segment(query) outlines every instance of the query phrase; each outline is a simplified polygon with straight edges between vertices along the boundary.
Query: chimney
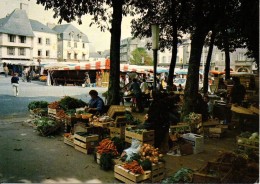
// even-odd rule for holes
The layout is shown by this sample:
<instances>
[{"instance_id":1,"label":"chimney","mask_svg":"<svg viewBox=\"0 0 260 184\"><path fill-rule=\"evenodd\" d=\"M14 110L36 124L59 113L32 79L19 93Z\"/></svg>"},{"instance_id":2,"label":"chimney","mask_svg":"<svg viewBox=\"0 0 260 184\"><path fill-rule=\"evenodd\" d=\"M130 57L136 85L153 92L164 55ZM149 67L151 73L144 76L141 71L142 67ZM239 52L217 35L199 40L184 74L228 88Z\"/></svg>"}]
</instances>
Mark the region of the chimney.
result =
<instances>
[{"instance_id":1,"label":"chimney","mask_svg":"<svg viewBox=\"0 0 260 184\"><path fill-rule=\"evenodd\" d=\"M25 3L20 3L20 9L22 10L26 10L24 11L28 14L29 5Z\"/></svg>"},{"instance_id":2,"label":"chimney","mask_svg":"<svg viewBox=\"0 0 260 184\"><path fill-rule=\"evenodd\" d=\"M52 29L57 25L54 23L53 23L48 22L47 24L47 28L48 26L51 30Z\"/></svg>"}]
</instances>

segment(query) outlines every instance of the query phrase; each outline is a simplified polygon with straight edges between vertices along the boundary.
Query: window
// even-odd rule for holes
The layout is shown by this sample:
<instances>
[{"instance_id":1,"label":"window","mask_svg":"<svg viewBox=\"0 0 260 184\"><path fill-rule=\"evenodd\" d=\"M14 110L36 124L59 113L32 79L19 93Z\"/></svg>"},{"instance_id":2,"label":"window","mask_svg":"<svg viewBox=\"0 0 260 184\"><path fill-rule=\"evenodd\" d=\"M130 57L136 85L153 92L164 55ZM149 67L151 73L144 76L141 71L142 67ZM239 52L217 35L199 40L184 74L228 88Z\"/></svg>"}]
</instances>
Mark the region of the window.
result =
<instances>
[{"instance_id":1,"label":"window","mask_svg":"<svg viewBox=\"0 0 260 184\"><path fill-rule=\"evenodd\" d=\"M224 60L224 53L221 53L221 60Z\"/></svg>"},{"instance_id":2,"label":"window","mask_svg":"<svg viewBox=\"0 0 260 184\"><path fill-rule=\"evenodd\" d=\"M38 38L38 44L42 44L42 38Z\"/></svg>"},{"instance_id":3,"label":"window","mask_svg":"<svg viewBox=\"0 0 260 184\"><path fill-rule=\"evenodd\" d=\"M15 42L15 35L8 35L9 41L10 42Z\"/></svg>"},{"instance_id":4,"label":"window","mask_svg":"<svg viewBox=\"0 0 260 184\"><path fill-rule=\"evenodd\" d=\"M71 59L71 53L68 53L67 55L67 59Z\"/></svg>"},{"instance_id":5,"label":"window","mask_svg":"<svg viewBox=\"0 0 260 184\"><path fill-rule=\"evenodd\" d=\"M24 36L19 36L19 39L20 43L26 43L26 37Z\"/></svg>"},{"instance_id":6,"label":"window","mask_svg":"<svg viewBox=\"0 0 260 184\"><path fill-rule=\"evenodd\" d=\"M77 59L77 54L75 52L74 57L74 59Z\"/></svg>"},{"instance_id":7,"label":"window","mask_svg":"<svg viewBox=\"0 0 260 184\"><path fill-rule=\"evenodd\" d=\"M13 47L8 47L7 50L7 54L10 55L15 55L15 48Z\"/></svg>"},{"instance_id":8,"label":"window","mask_svg":"<svg viewBox=\"0 0 260 184\"><path fill-rule=\"evenodd\" d=\"M42 50L38 50L38 56L42 56Z\"/></svg>"},{"instance_id":9,"label":"window","mask_svg":"<svg viewBox=\"0 0 260 184\"><path fill-rule=\"evenodd\" d=\"M49 57L50 55L50 51L48 50L46 50L46 57Z\"/></svg>"},{"instance_id":10,"label":"window","mask_svg":"<svg viewBox=\"0 0 260 184\"><path fill-rule=\"evenodd\" d=\"M77 42L74 42L74 48L77 48Z\"/></svg>"},{"instance_id":11,"label":"window","mask_svg":"<svg viewBox=\"0 0 260 184\"><path fill-rule=\"evenodd\" d=\"M83 43L82 48L85 48L85 43Z\"/></svg>"},{"instance_id":12,"label":"window","mask_svg":"<svg viewBox=\"0 0 260 184\"><path fill-rule=\"evenodd\" d=\"M71 47L71 43L72 42L68 41L68 47Z\"/></svg>"},{"instance_id":13,"label":"window","mask_svg":"<svg viewBox=\"0 0 260 184\"><path fill-rule=\"evenodd\" d=\"M50 39L48 38L46 38L46 45L50 45Z\"/></svg>"},{"instance_id":14,"label":"window","mask_svg":"<svg viewBox=\"0 0 260 184\"><path fill-rule=\"evenodd\" d=\"M19 48L19 55L24 56L25 56L25 48Z\"/></svg>"},{"instance_id":15,"label":"window","mask_svg":"<svg viewBox=\"0 0 260 184\"><path fill-rule=\"evenodd\" d=\"M86 54L82 54L82 60L85 60Z\"/></svg>"}]
</instances>

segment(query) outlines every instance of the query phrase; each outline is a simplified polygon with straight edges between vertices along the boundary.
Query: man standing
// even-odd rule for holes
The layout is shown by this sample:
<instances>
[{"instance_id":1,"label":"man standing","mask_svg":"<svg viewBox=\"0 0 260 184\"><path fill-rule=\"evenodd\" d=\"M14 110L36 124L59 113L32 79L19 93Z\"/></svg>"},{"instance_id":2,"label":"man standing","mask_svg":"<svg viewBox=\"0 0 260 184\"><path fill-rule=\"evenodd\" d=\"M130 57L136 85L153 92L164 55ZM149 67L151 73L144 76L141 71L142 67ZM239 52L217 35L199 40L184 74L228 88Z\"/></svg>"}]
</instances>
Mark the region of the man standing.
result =
<instances>
[{"instance_id":1,"label":"man standing","mask_svg":"<svg viewBox=\"0 0 260 184\"><path fill-rule=\"evenodd\" d=\"M231 103L235 103L239 105L241 105L246 93L246 90L244 86L240 83L240 79L237 77L233 77L233 79L232 79L234 84L230 92L230 94L231 100L230 98Z\"/></svg>"},{"instance_id":2,"label":"man standing","mask_svg":"<svg viewBox=\"0 0 260 184\"><path fill-rule=\"evenodd\" d=\"M138 112L142 113L144 110L144 108L142 102L142 93L139 85L136 78L134 78L132 83L129 89L131 91L132 91L136 100L136 105L138 109Z\"/></svg>"},{"instance_id":3,"label":"man standing","mask_svg":"<svg viewBox=\"0 0 260 184\"><path fill-rule=\"evenodd\" d=\"M19 92L18 89L19 85L18 81L19 81L18 73L14 73L14 75L11 79L11 83L13 87L14 91L14 96L18 96Z\"/></svg>"}]
</instances>

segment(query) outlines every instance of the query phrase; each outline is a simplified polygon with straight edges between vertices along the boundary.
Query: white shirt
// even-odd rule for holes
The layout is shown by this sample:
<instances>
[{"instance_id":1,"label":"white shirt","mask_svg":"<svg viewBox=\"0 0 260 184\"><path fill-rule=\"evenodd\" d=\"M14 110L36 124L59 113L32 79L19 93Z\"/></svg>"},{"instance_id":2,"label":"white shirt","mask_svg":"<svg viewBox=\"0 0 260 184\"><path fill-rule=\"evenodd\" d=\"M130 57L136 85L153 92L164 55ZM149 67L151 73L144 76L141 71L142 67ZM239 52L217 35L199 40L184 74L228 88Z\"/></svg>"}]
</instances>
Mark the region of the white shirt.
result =
<instances>
[{"instance_id":1,"label":"white shirt","mask_svg":"<svg viewBox=\"0 0 260 184\"><path fill-rule=\"evenodd\" d=\"M148 90L148 84L146 82L142 82L140 86L142 93L143 93L147 92L145 91Z\"/></svg>"}]
</instances>

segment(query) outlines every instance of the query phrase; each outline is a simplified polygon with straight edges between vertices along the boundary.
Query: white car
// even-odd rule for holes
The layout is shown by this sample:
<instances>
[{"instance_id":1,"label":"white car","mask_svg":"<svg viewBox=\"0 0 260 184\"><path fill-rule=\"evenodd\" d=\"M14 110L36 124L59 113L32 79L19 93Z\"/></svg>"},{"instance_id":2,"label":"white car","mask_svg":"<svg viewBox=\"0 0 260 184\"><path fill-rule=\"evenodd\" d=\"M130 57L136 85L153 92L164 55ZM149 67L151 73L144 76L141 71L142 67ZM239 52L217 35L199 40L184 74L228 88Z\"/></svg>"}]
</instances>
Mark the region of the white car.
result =
<instances>
[{"instance_id":1,"label":"white car","mask_svg":"<svg viewBox=\"0 0 260 184\"><path fill-rule=\"evenodd\" d=\"M178 88L179 84L181 84L183 89L185 88L187 79L185 78L176 78L173 83L174 83L174 86L175 84ZM199 81L199 89L200 91L203 87L203 82Z\"/></svg>"},{"instance_id":2,"label":"white car","mask_svg":"<svg viewBox=\"0 0 260 184\"><path fill-rule=\"evenodd\" d=\"M172 83L178 87L180 83L183 89L184 88L185 88L186 83L186 79L184 78L177 78L173 80L175 81Z\"/></svg>"}]
</instances>

